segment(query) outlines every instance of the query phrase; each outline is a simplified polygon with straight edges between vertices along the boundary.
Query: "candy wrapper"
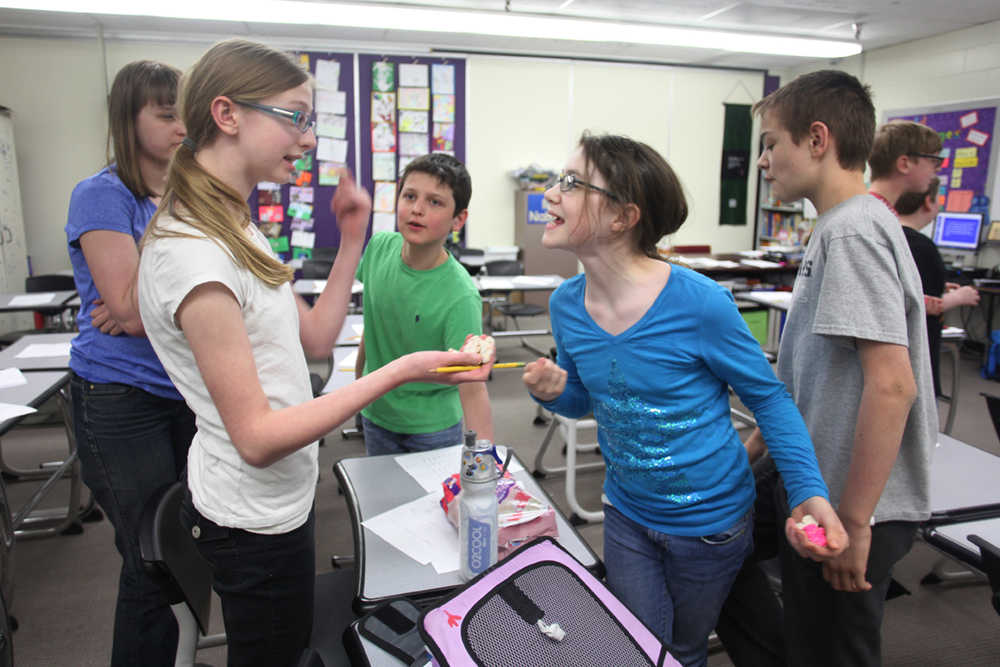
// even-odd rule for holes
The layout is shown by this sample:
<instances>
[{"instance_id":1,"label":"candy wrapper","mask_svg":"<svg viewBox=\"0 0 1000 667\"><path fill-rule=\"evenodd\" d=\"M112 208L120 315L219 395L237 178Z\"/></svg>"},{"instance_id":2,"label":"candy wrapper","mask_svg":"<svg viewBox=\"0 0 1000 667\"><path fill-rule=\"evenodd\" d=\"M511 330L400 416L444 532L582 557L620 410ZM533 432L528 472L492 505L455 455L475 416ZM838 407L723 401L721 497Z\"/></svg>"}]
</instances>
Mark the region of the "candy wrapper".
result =
<instances>
[{"instance_id":1,"label":"candy wrapper","mask_svg":"<svg viewBox=\"0 0 1000 667\"><path fill-rule=\"evenodd\" d=\"M507 472L497 483L498 517L498 555L501 560L522 544L538 537L544 536L559 537L553 508L542 502L527 492L522 485ZM461 491L460 476L454 473L442 483L443 493L441 504L451 524L458 529L458 507L457 498Z\"/></svg>"}]
</instances>

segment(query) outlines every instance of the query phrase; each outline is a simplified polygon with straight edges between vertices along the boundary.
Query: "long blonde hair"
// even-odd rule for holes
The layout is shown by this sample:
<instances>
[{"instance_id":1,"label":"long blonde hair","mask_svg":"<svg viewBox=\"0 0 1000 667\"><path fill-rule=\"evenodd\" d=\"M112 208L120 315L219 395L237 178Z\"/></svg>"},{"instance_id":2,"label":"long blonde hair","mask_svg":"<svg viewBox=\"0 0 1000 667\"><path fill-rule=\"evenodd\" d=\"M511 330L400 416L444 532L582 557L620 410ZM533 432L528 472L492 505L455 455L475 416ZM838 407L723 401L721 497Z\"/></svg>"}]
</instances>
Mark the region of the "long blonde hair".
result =
<instances>
[{"instance_id":1,"label":"long blonde hair","mask_svg":"<svg viewBox=\"0 0 1000 667\"><path fill-rule=\"evenodd\" d=\"M150 222L142 241L143 246L153 238L187 236L191 235L164 229L157 222L163 210L190 225L229 251L237 265L246 268L268 285L275 287L291 280L294 271L255 245L243 231L251 222L249 205L237 191L205 170L195 159L195 151L212 143L220 132L211 115L211 101L220 96L256 102L303 84L311 78L288 55L261 44L235 39L218 43L209 49L182 79L179 100L180 112L187 131L186 143L178 148L170 164L165 195L159 209Z\"/></svg>"}]
</instances>

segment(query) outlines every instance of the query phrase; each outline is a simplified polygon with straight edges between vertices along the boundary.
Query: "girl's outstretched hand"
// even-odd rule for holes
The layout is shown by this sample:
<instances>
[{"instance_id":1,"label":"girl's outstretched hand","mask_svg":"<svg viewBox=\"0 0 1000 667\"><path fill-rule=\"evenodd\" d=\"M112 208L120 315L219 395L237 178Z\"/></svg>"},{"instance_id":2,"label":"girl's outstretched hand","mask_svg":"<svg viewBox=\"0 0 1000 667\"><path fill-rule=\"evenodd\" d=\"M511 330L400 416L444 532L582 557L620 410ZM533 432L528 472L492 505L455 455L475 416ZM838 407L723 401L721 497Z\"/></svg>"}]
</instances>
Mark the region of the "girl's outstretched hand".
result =
<instances>
[{"instance_id":1,"label":"girl's outstretched hand","mask_svg":"<svg viewBox=\"0 0 1000 667\"><path fill-rule=\"evenodd\" d=\"M547 402L553 400L563 393L566 385L567 373L548 358L542 357L537 360L526 365L522 379L531 394L540 400Z\"/></svg>"},{"instance_id":2,"label":"girl's outstretched hand","mask_svg":"<svg viewBox=\"0 0 1000 667\"><path fill-rule=\"evenodd\" d=\"M363 243L372 209L372 200L369 194L364 188L357 186L348 169L339 169L339 182L331 202L331 212L335 215L337 224L342 238L346 240L359 240Z\"/></svg>"},{"instance_id":3,"label":"girl's outstretched hand","mask_svg":"<svg viewBox=\"0 0 1000 667\"><path fill-rule=\"evenodd\" d=\"M482 364L481 356L477 354L457 351L422 351L406 355L399 360L405 362L409 381L425 382L454 385L469 382L482 382L488 379L494 362L493 358L487 364ZM474 370L454 372L436 372L435 369L449 366L473 366Z\"/></svg>"}]
</instances>

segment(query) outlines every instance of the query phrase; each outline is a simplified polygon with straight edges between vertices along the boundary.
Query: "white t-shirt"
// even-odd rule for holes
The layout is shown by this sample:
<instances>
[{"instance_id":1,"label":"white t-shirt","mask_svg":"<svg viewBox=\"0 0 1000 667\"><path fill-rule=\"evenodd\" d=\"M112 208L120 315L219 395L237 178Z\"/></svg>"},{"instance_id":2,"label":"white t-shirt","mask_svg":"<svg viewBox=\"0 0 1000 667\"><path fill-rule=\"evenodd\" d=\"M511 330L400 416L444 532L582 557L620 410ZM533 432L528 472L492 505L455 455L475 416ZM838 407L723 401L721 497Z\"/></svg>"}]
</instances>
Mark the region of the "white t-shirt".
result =
<instances>
[{"instance_id":1,"label":"white t-shirt","mask_svg":"<svg viewBox=\"0 0 1000 667\"><path fill-rule=\"evenodd\" d=\"M227 250L188 225L164 214L157 223L165 229L191 234L199 238L154 238L142 251L138 278L140 311L146 332L168 375L196 416L197 431L188 454L188 483L196 510L219 525L267 534L287 533L305 523L312 506L318 469L316 442L266 467L257 468L244 461L233 444L203 380L188 342L175 319L180 304L195 287L212 281L226 286L239 302L260 382L272 409L277 410L302 403L312 398L308 370L300 339L297 307L289 282L272 289L247 270L237 266ZM253 242L271 254L267 239L251 224L247 230Z\"/></svg>"}]
</instances>

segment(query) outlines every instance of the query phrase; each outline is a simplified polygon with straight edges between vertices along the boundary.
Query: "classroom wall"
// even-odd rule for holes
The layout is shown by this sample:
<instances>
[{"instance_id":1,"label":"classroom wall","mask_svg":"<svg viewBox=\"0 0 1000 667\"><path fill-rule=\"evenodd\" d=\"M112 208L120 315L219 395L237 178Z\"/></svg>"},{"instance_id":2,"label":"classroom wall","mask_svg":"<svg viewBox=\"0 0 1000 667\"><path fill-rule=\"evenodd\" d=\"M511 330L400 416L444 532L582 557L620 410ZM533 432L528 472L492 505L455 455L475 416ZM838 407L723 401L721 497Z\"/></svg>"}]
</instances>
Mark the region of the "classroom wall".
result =
<instances>
[{"instance_id":1,"label":"classroom wall","mask_svg":"<svg viewBox=\"0 0 1000 667\"><path fill-rule=\"evenodd\" d=\"M718 225L721 146L724 114L723 101L750 104L762 93L763 75L754 73L655 66L494 57L475 57L469 59L469 159L474 189L467 242L476 247L513 244L514 184L509 172L532 164L559 171L584 130L624 134L646 142L663 154L674 168L686 189L690 210L688 221L670 240L677 244L711 244L713 251L722 252L751 248L753 244L753 218L756 199L756 173L751 173L746 226L722 226Z\"/></svg>"},{"instance_id":2,"label":"classroom wall","mask_svg":"<svg viewBox=\"0 0 1000 667\"><path fill-rule=\"evenodd\" d=\"M583 129L623 133L649 143L664 154L677 171L689 195L690 218L672 241L676 243L709 243L716 252L751 248L756 178L751 174L747 226L721 227L717 224L723 111L722 102L751 103L762 88L761 73L535 59L472 56L468 60L468 160L474 184L467 241L473 247L514 244L514 183L508 172L533 163L554 170L560 169ZM72 186L104 165L106 133L104 61L109 81L124 63L143 58L162 60L183 69L192 65L209 43L106 40L103 52L98 38L0 37L0 103L13 109L27 241L34 274L69 268L63 228ZM337 43L325 47L337 51Z\"/></svg>"},{"instance_id":3,"label":"classroom wall","mask_svg":"<svg viewBox=\"0 0 1000 667\"><path fill-rule=\"evenodd\" d=\"M850 72L872 87L878 120L883 119L884 111L1000 97L1000 21L982 25L865 53L832 63L815 63L780 73L783 84L802 73L830 67ZM978 266L993 267L1000 263L1000 247L989 245L980 250L977 261ZM1000 178L996 178L991 205L992 220L1000 219ZM1000 167L995 161L991 168L996 172Z\"/></svg>"}]
</instances>

